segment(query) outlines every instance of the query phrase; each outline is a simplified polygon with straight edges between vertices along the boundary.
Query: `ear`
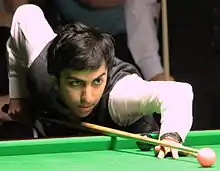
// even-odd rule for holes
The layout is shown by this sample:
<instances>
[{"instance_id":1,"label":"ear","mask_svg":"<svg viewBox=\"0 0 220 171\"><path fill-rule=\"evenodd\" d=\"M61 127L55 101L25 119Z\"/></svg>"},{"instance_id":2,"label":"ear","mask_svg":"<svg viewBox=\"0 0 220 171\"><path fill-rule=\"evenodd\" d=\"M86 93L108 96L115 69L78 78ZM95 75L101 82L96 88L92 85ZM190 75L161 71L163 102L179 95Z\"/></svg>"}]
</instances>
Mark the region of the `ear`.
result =
<instances>
[{"instance_id":1,"label":"ear","mask_svg":"<svg viewBox=\"0 0 220 171\"><path fill-rule=\"evenodd\" d=\"M51 75L50 76L50 80L54 88L57 89L59 88L59 84L57 78L55 76Z\"/></svg>"}]
</instances>

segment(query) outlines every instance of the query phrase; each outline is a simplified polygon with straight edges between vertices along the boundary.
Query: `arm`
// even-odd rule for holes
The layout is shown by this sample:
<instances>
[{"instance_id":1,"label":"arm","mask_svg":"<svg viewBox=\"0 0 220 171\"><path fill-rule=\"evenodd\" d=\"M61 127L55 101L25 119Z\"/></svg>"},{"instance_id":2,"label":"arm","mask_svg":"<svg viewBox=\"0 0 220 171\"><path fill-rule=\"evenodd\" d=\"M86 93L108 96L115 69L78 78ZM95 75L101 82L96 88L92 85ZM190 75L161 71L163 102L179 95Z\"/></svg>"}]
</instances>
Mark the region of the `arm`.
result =
<instances>
[{"instance_id":1,"label":"arm","mask_svg":"<svg viewBox=\"0 0 220 171\"><path fill-rule=\"evenodd\" d=\"M161 114L161 123L160 136L166 133L177 132L184 141L187 134L191 128L192 122L192 108L193 94L192 89L190 85L186 83L172 82L163 81L151 82L145 81L136 75L129 75L120 80L114 87L110 93L109 102L109 110L112 118L118 125L123 126L127 126L133 123L139 119L144 115L151 114L155 112ZM135 87L136 91L133 91Z\"/></svg>"},{"instance_id":2,"label":"arm","mask_svg":"<svg viewBox=\"0 0 220 171\"><path fill-rule=\"evenodd\" d=\"M9 68L9 87L10 103L12 99L24 99L29 96L27 87L26 82L27 73L28 69L43 49L56 35L46 20L42 11L40 8L34 5L23 5L18 8L14 14L11 28L11 36L7 43L8 60ZM33 23L33 17L36 20ZM31 17L27 17L31 14ZM11 109L11 104L10 107Z\"/></svg>"},{"instance_id":3,"label":"arm","mask_svg":"<svg viewBox=\"0 0 220 171\"><path fill-rule=\"evenodd\" d=\"M126 27L128 39L128 46L135 62L139 67L143 75L146 80L164 80L162 64L161 65L160 57L158 53L159 47L157 36L157 27L155 22L158 18L159 10L159 5L156 0L127 0L125 4L125 15Z\"/></svg>"},{"instance_id":4,"label":"arm","mask_svg":"<svg viewBox=\"0 0 220 171\"><path fill-rule=\"evenodd\" d=\"M24 101L25 103L27 96L28 98L28 90L26 84L26 74L27 70L26 63L27 63L24 57L24 54L19 54L16 46L14 42L13 37L10 37L7 42L6 47L7 47L8 63L8 67L9 87L9 100L10 98L9 105L8 114L13 114L20 113L20 112L24 106Z\"/></svg>"}]
</instances>

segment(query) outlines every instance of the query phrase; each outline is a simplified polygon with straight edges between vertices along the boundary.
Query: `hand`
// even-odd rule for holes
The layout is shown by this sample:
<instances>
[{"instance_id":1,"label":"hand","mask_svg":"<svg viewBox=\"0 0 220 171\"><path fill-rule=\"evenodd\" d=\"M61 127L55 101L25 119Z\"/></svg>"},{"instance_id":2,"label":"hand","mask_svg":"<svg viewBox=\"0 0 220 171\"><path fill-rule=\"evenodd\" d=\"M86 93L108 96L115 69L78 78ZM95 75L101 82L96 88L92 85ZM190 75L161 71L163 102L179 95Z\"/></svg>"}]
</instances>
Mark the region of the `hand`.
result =
<instances>
[{"instance_id":1,"label":"hand","mask_svg":"<svg viewBox=\"0 0 220 171\"><path fill-rule=\"evenodd\" d=\"M0 122L5 122L14 120L6 113L4 113L1 109L0 111Z\"/></svg>"},{"instance_id":2,"label":"hand","mask_svg":"<svg viewBox=\"0 0 220 171\"><path fill-rule=\"evenodd\" d=\"M164 73L160 73L162 74L159 74L150 79L150 81L165 81L165 77ZM175 80L171 75L168 80L169 81L175 81Z\"/></svg>"},{"instance_id":3,"label":"hand","mask_svg":"<svg viewBox=\"0 0 220 171\"><path fill-rule=\"evenodd\" d=\"M178 159L179 157L178 151L177 149L173 149L168 147L160 146L159 145L155 147L155 153L157 156L157 158L161 159L167 156L168 153L172 153L171 154L173 158L174 159ZM169 138L170 139L166 139L166 138L161 141L171 144L175 144L173 145L180 144L175 140L173 138L173 140Z\"/></svg>"},{"instance_id":4,"label":"hand","mask_svg":"<svg viewBox=\"0 0 220 171\"><path fill-rule=\"evenodd\" d=\"M8 115L8 110L7 104L9 103L9 99L8 95L4 96L0 96L0 125L2 121L3 122L10 121L14 120ZM5 106L6 108L7 110L5 110Z\"/></svg>"},{"instance_id":5,"label":"hand","mask_svg":"<svg viewBox=\"0 0 220 171\"><path fill-rule=\"evenodd\" d=\"M117 6L122 4L126 1L124 0L80 0L80 2L84 3L94 8L109 8Z\"/></svg>"},{"instance_id":6,"label":"hand","mask_svg":"<svg viewBox=\"0 0 220 171\"><path fill-rule=\"evenodd\" d=\"M20 98L21 99L18 98L16 99L10 99L9 104L8 114L11 115L19 114L21 111L23 107L25 100L26 99Z\"/></svg>"}]
</instances>

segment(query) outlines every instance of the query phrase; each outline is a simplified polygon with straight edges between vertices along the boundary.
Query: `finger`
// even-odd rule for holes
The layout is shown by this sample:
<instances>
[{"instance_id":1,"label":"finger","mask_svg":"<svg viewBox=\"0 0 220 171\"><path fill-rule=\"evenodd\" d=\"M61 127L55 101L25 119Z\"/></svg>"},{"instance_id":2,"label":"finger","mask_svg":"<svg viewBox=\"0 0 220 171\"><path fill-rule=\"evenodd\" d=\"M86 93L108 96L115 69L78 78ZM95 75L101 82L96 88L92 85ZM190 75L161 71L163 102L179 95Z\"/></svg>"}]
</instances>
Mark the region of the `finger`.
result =
<instances>
[{"instance_id":1,"label":"finger","mask_svg":"<svg viewBox=\"0 0 220 171\"><path fill-rule=\"evenodd\" d=\"M20 108L16 108L15 111L15 113L19 113L20 112Z\"/></svg>"},{"instance_id":2,"label":"finger","mask_svg":"<svg viewBox=\"0 0 220 171\"><path fill-rule=\"evenodd\" d=\"M161 150L161 146L155 146L154 151L155 156L157 156L160 150Z\"/></svg>"},{"instance_id":3,"label":"finger","mask_svg":"<svg viewBox=\"0 0 220 171\"><path fill-rule=\"evenodd\" d=\"M0 121L1 120L2 121L13 121L13 120L8 114L7 116L1 117Z\"/></svg>"},{"instance_id":4,"label":"finger","mask_svg":"<svg viewBox=\"0 0 220 171\"><path fill-rule=\"evenodd\" d=\"M8 114L10 115L14 115L20 113L20 109L18 108L14 109L9 109Z\"/></svg>"},{"instance_id":5,"label":"finger","mask_svg":"<svg viewBox=\"0 0 220 171\"><path fill-rule=\"evenodd\" d=\"M162 145L161 149L158 155L160 159L164 158L171 151L171 149L167 147L163 147ZM161 151L163 151L161 152ZM163 152L163 153L162 153ZM161 153L161 154L160 154Z\"/></svg>"},{"instance_id":6,"label":"finger","mask_svg":"<svg viewBox=\"0 0 220 171\"><path fill-rule=\"evenodd\" d=\"M12 112L11 108L9 106L8 108L4 108L4 110L2 110L4 113L11 114Z\"/></svg>"},{"instance_id":7,"label":"finger","mask_svg":"<svg viewBox=\"0 0 220 171\"><path fill-rule=\"evenodd\" d=\"M157 157L159 159L161 159L165 157L165 151L162 149L161 149L158 154Z\"/></svg>"},{"instance_id":8,"label":"finger","mask_svg":"<svg viewBox=\"0 0 220 171\"><path fill-rule=\"evenodd\" d=\"M9 109L8 114L9 115L12 113Z\"/></svg>"},{"instance_id":9,"label":"finger","mask_svg":"<svg viewBox=\"0 0 220 171\"><path fill-rule=\"evenodd\" d=\"M8 114L2 113L0 111L0 121L4 122L5 121L12 121L13 120Z\"/></svg>"},{"instance_id":10,"label":"finger","mask_svg":"<svg viewBox=\"0 0 220 171\"><path fill-rule=\"evenodd\" d=\"M161 150L161 146L155 146L155 148L154 148L156 152L159 152Z\"/></svg>"},{"instance_id":11,"label":"finger","mask_svg":"<svg viewBox=\"0 0 220 171\"><path fill-rule=\"evenodd\" d=\"M171 148L160 146L161 149L160 150L158 154L158 158L161 159L165 157L166 155L170 150L169 149Z\"/></svg>"},{"instance_id":12,"label":"finger","mask_svg":"<svg viewBox=\"0 0 220 171\"><path fill-rule=\"evenodd\" d=\"M14 113L10 108L7 113L10 115Z\"/></svg>"},{"instance_id":13,"label":"finger","mask_svg":"<svg viewBox=\"0 0 220 171\"><path fill-rule=\"evenodd\" d=\"M16 113L16 111L14 110L10 110L8 113L8 115L15 115Z\"/></svg>"},{"instance_id":14,"label":"finger","mask_svg":"<svg viewBox=\"0 0 220 171\"><path fill-rule=\"evenodd\" d=\"M171 149L171 151L173 159L178 159L179 158L178 151L177 149Z\"/></svg>"}]
</instances>

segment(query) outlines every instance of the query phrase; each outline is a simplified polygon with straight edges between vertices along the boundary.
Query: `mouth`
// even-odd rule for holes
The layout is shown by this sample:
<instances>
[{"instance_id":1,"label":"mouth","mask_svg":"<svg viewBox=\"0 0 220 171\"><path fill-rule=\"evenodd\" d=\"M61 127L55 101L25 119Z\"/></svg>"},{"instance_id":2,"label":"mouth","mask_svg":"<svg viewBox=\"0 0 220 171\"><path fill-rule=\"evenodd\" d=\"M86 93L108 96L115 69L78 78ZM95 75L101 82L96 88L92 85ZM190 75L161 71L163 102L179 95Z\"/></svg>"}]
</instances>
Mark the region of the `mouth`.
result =
<instances>
[{"instance_id":1,"label":"mouth","mask_svg":"<svg viewBox=\"0 0 220 171\"><path fill-rule=\"evenodd\" d=\"M93 106L88 106L84 105L86 106L82 105L79 105L80 108L91 108Z\"/></svg>"},{"instance_id":2,"label":"mouth","mask_svg":"<svg viewBox=\"0 0 220 171\"><path fill-rule=\"evenodd\" d=\"M81 110L86 111L90 111L92 108L92 106L86 106L80 105L78 106Z\"/></svg>"}]
</instances>

